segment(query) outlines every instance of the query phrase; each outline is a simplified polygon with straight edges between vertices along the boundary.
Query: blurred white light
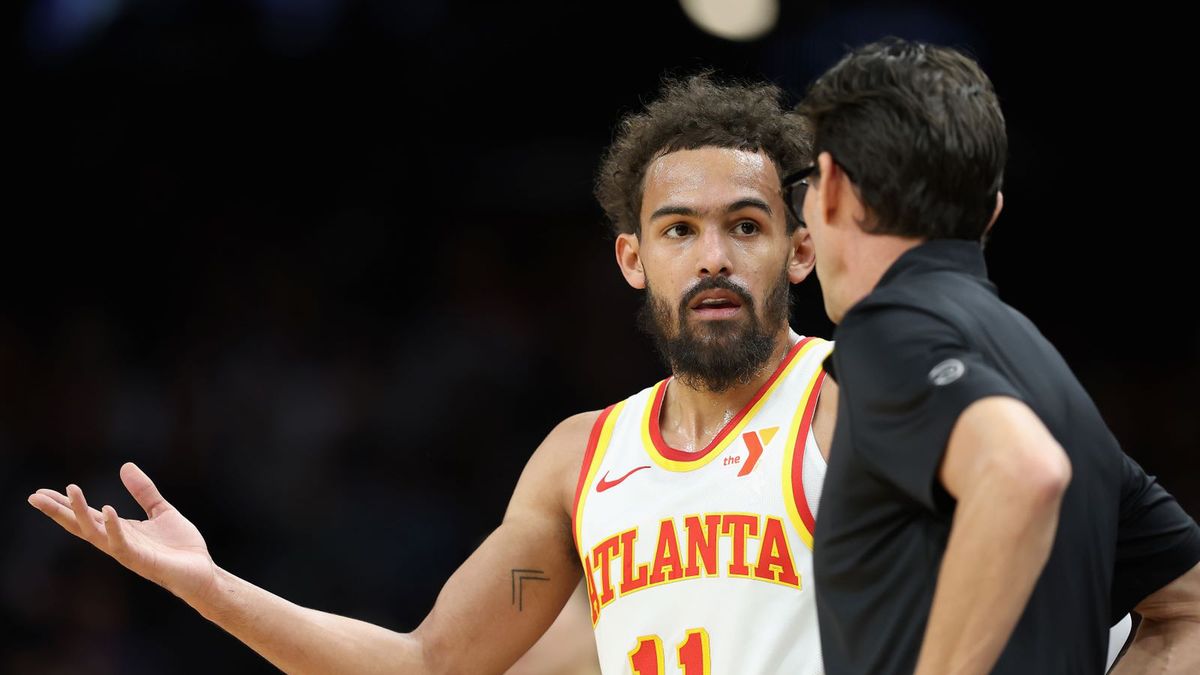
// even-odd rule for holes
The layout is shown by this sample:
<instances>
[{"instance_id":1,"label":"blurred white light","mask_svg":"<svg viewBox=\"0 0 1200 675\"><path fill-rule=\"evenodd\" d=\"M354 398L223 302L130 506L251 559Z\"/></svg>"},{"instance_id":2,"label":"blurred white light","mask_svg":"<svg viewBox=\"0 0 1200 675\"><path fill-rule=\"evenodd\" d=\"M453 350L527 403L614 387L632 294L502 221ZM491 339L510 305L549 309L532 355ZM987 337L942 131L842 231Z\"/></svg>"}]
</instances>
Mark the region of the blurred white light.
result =
<instances>
[{"instance_id":1,"label":"blurred white light","mask_svg":"<svg viewBox=\"0 0 1200 675\"><path fill-rule=\"evenodd\" d=\"M681 4L688 17L702 29L709 33L722 38L735 41L747 41L757 39L771 30L777 22L779 11L779 0L681 0Z\"/></svg>"}]
</instances>

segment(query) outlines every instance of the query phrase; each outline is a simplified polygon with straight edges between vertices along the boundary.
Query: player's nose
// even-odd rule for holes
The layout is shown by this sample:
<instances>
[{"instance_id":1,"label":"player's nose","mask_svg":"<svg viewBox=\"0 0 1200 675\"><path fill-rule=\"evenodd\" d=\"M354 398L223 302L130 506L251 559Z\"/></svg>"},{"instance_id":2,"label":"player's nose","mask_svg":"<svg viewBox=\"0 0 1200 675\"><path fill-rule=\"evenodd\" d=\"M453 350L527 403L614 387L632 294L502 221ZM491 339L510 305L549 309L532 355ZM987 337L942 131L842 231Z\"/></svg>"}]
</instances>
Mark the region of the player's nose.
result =
<instances>
[{"instance_id":1,"label":"player's nose","mask_svg":"<svg viewBox=\"0 0 1200 675\"><path fill-rule=\"evenodd\" d=\"M725 236L721 229L717 227L708 227L702 232L699 239L697 250L697 274L702 277L713 276L730 276L733 272L729 238Z\"/></svg>"}]
</instances>

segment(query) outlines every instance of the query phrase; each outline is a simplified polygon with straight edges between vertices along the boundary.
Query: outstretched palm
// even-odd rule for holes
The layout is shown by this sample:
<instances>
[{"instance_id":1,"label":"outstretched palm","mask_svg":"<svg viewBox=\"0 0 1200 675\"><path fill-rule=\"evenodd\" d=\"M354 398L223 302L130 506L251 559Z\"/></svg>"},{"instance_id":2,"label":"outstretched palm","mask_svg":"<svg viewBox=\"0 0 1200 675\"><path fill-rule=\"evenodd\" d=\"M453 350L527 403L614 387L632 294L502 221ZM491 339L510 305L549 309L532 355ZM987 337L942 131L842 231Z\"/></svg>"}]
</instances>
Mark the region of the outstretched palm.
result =
<instances>
[{"instance_id":1,"label":"outstretched palm","mask_svg":"<svg viewBox=\"0 0 1200 675\"><path fill-rule=\"evenodd\" d=\"M29 502L68 531L96 546L136 573L164 587L185 600L198 599L213 591L216 570L201 534L195 526L163 499L148 476L132 463L127 463L121 467L120 475L123 483L148 516L147 520L121 519L112 507L106 505L99 511L88 506L81 489L74 485L67 486L67 495L43 487L29 497Z\"/></svg>"}]
</instances>

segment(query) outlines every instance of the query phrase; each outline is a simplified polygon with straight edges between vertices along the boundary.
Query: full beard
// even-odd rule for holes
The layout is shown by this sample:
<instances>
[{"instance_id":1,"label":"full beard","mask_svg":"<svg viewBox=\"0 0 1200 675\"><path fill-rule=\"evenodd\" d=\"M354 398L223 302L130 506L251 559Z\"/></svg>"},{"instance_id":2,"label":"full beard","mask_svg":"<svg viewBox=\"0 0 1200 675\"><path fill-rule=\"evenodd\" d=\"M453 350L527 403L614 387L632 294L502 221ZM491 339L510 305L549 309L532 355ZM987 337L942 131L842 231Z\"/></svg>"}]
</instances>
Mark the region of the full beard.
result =
<instances>
[{"instance_id":1,"label":"full beard","mask_svg":"<svg viewBox=\"0 0 1200 675\"><path fill-rule=\"evenodd\" d=\"M723 277L708 277L684 293L674 314L667 302L655 296L647 282L645 301L638 315L639 327L652 337L661 356L677 379L687 387L719 394L735 386L748 384L768 366L774 352L779 331L788 323L791 306L790 288L785 267L776 285L768 291L760 318L753 298L743 287ZM738 296L746 316L736 320L688 321L689 305L698 294L715 289L727 290Z\"/></svg>"}]
</instances>

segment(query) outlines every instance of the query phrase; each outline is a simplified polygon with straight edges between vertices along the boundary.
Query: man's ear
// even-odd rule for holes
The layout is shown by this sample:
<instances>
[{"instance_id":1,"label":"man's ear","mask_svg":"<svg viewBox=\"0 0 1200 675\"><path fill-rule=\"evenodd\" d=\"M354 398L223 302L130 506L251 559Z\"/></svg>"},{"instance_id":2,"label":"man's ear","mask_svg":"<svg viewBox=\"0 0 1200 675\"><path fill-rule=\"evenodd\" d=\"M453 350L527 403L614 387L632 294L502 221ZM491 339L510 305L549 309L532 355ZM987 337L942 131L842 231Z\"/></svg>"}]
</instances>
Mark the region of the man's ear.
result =
<instances>
[{"instance_id":1,"label":"man's ear","mask_svg":"<svg viewBox=\"0 0 1200 675\"><path fill-rule=\"evenodd\" d=\"M817 159L818 173L814 183L809 189L816 191L817 205L823 223L836 228L843 222L855 223L860 226L866 222L867 210L860 200L855 188L846 172L836 163L828 152L821 152Z\"/></svg>"},{"instance_id":2,"label":"man's ear","mask_svg":"<svg viewBox=\"0 0 1200 675\"><path fill-rule=\"evenodd\" d=\"M622 233L617 236L615 244L615 253L618 265L625 279L630 286L636 289L644 289L646 284L644 272L640 255L640 241L637 234L631 233Z\"/></svg>"},{"instance_id":3,"label":"man's ear","mask_svg":"<svg viewBox=\"0 0 1200 675\"><path fill-rule=\"evenodd\" d=\"M996 197L996 202L993 214L985 230L985 235L988 234L998 218L1003 208L1003 195L1001 191L998 191Z\"/></svg>"},{"instance_id":4,"label":"man's ear","mask_svg":"<svg viewBox=\"0 0 1200 675\"><path fill-rule=\"evenodd\" d=\"M797 284L804 280L812 271L815 265L815 250L809 230L802 226L795 229L791 236L792 248L787 268L789 283Z\"/></svg>"}]
</instances>

